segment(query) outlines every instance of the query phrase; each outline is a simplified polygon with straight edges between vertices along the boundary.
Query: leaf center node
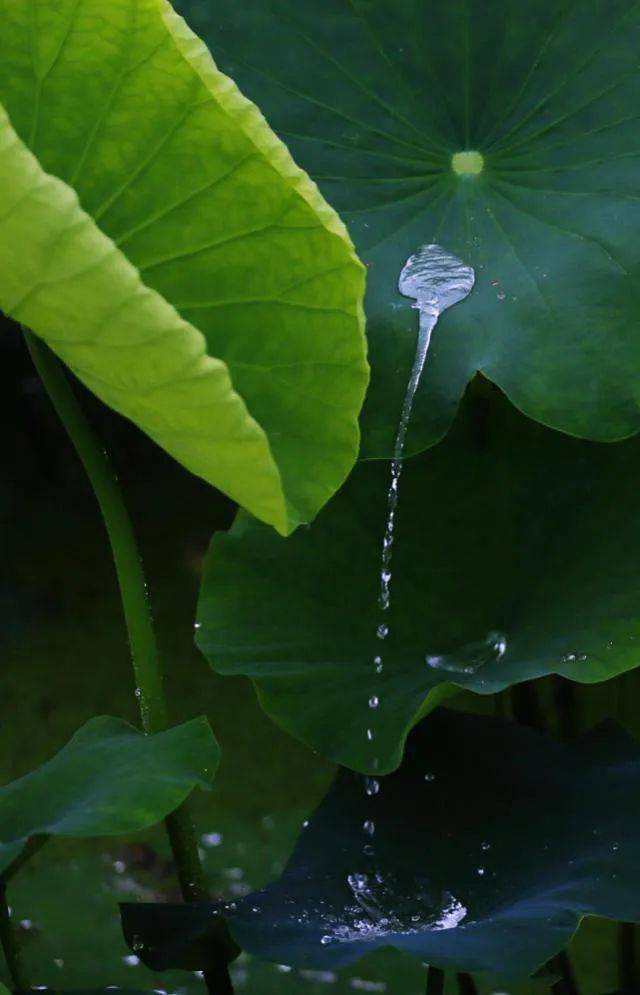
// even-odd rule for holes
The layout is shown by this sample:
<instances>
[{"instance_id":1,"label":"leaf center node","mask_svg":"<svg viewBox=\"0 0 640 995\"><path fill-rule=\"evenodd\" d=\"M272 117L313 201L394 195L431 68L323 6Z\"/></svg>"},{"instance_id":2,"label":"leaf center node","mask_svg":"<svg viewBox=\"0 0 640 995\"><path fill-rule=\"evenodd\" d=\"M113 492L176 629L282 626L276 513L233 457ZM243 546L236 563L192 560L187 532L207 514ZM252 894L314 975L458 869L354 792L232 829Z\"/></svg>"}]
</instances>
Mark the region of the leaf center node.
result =
<instances>
[{"instance_id":1,"label":"leaf center node","mask_svg":"<svg viewBox=\"0 0 640 995\"><path fill-rule=\"evenodd\" d=\"M453 154L451 161L452 170L459 176L475 176L482 172L484 165L484 158L480 152L473 150L465 150Z\"/></svg>"}]
</instances>

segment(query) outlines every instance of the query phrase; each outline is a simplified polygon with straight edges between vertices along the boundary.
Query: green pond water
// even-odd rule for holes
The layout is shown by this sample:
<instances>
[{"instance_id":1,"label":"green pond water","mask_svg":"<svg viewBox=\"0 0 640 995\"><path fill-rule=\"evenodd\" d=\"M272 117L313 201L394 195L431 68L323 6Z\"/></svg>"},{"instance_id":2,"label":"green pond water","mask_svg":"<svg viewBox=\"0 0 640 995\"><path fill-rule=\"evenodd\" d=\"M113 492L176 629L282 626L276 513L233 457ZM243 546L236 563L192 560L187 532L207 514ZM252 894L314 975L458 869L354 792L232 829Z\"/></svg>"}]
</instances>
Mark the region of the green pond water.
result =
<instances>
[{"instance_id":1,"label":"green pond water","mask_svg":"<svg viewBox=\"0 0 640 995\"><path fill-rule=\"evenodd\" d=\"M136 722L136 705L114 572L95 503L74 456L50 412L14 333L8 334L2 344L4 462L0 490L2 573L0 584L0 730L0 777L4 782L21 775L51 756L89 716L108 713ZM244 895L278 876L303 825L331 783L334 768L274 726L261 711L248 681L215 676L192 644L193 618L203 553L213 530L230 524L233 511L229 503L178 467L121 420L88 399L89 408L113 454L139 535L149 580L173 717L177 722L205 712L222 744L222 764L213 792L195 797L195 814L212 895L227 900ZM133 960L121 936L117 901L176 899L177 888L163 834L157 830L127 840L48 844L14 882L9 896L16 920L21 923L26 960L34 983L51 987L84 988L111 985L185 993L206 991L200 978L186 972L154 973ZM232 966L236 991L252 995L383 992L393 995L423 995L425 967L401 953L384 949L341 974L303 972L242 957ZM616 930L611 924L588 920L571 948L583 995L598 995L615 989ZM548 982L512 985L495 979L476 979L480 993L505 992L521 995L548 990ZM584 692L583 707L596 713L611 704L612 686ZM461 707L476 707L471 698L459 698ZM453 976L447 982L447 993L458 990ZM2 963L0 980L9 981Z\"/></svg>"}]
</instances>

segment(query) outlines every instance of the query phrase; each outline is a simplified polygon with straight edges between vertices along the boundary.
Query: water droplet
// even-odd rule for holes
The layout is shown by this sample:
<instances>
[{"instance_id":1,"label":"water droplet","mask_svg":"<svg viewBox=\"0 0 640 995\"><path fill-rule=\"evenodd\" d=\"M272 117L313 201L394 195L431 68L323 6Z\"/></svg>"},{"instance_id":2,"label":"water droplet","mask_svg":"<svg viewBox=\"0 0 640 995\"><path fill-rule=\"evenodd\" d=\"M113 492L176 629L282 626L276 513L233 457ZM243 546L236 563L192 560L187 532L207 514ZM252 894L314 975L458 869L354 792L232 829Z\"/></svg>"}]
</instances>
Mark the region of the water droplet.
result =
<instances>
[{"instance_id":1,"label":"water droplet","mask_svg":"<svg viewBox=\"0 0 640 995\"><path fill-rule=\"evenodd\" d=\"M371 728L366 729L366 736L368 741L372 741L373 739L373 732Z\"/></svg>"},{"instance_id":2,"label":"water droplet","mask_svg":"<svg viewBox=\"0 0 640 995\"><path fill-rule=\"evenodd\" d=\"M379 704L379 698L375 695L371 695L368 701L369 708L374 709L378 708Z\"/></svg>"},{"instance_id":3,"label":"water droplet","mask_svg":"<svg viewBox=\"0 0 640 995\"><path fill-rule=\"evenodd\" d=\"M427 782L433 782L435 779L435 774L431 773L425 773L424 776L424 780Z\"/></svg>"},{"instance_id":4,"label":"water droplet","mask_svg":"<svg viewBox=\"0 0 640 995\"><path fill-rule=\"evenodd\" d=\"M363 822L363 830L367 835L372 836L375 834L375 825L374 820L368 819Z\"/></svg>"},{"instance_id":5,"label":"water droplet","mask_svg":"<svg viewBox=\"0 0 640 995\"><path fill-rule=\"evenodd\" d=\"M380 788L380 782L376 778L370 777L365 777L365 790L367 795L371 796L378 795Z\"/></svg>"},{"instance_id":6,"label":"water droplet","mask_svg":"<svg viewBox=\"0 0 640 995\"><path fill-rule=\"evenodd\" d=\"M349 874L347 878L348 883L354 892L361 892L366 889L368 882L368 875L360 873Z\"/></svg>"},{"instance_id":7,"label":"water droplet","mask_svg":"<svg viewBox=\"0 0 640 995\"><path fill-rule=\"evenodd\" d=\"M502 291L496 294L497 299L500 301L504 301L506 297L506 293Z\"/></svg>"},{"instance_id":8,"label":"water droplet","mask_svg":"<svg viewBox=\"0 0 640 995\"><path fill-rule=\"evenodd\" d=\"M383 669L383 662L381 656L374 656L374 667L376 673L381 673Z\"/></svg>"},{"instance_id":9,"label":"water droplet","mask_svg":"<svg viewBox=\"0 0 640 995\"><path fill-rule=\"evenodd\" d=\"M212 832L201 835L201 843L206 847L216 847L221 845L223 841L223 837L221 833L217 832Z\"/></svg>"},{"instance_id":10,"label":"water droplet","mask_svg":"<svg viewBox=\"0 0 640 995\"><path fill-rule=\"evenodd\" d=\"M389 629L388 625L384 624L380 624L377 628L376 634L379 639L385 639L389 633Z\"/></svg>"},{"instance_id":11,"label":"water droplet","mask_svg":"<svg viewBox=\"0 0 640 995\"><path fill-rule=\"evenodd\" d=\"M321 937L320 941L321 945L327 945L331 943L332 941L332 937L327 935L325 935Z\"/></svg>"},{"instance_id":12,"label":"water droplet","mask_svg":"<svg viewBox=\"0 0 640 995\"><path fill-rule=\"evenodd\" d=\"M478 867L477 869L477 873L478 875L483 876L485 873L485 869L482 867Z\"/></svg>"},{"instance_id":13,"label":"water droplet","mask_svg":"<svg viewBox=\"0 0 640 995\"><path fill-rule=\"evenodd\" d=\"M375 850L372 844L366 844L363 848L363 852L366 856L370 856L371 857L375 855Z\"/></svg>"},{"instance_id":14,"label":"water droplet","mask_svg":"<svg viewBox=\"0 0 640 995\"><path fill-rule=\"evenodd\" d=\"M481 844L481 848L483 851L487 851L491 849L491 845L489 842L483 841Z\"/></svg>"}]
</instances>

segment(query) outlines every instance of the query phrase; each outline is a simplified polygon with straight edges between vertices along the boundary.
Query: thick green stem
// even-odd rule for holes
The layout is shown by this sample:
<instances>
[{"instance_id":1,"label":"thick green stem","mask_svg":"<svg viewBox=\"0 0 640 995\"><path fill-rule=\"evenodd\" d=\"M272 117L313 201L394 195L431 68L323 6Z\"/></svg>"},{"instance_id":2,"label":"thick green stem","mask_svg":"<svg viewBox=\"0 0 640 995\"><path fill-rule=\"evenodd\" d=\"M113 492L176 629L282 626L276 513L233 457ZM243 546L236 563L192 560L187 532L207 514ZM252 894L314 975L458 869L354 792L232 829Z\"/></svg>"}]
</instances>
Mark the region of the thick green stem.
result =
<instances>
[{"instance_id":1,"label":"thick green stem","mask_svg":"<svg viewBox=\"0 0 640 995\"><path fill-rule=\"evenodd\" d=\"M84 467L99 505L108 535L115 564L129 641L138 702L144 731L149 735L167 729L168 713L160 664L144 574L131 521L106 451L100 444L86 418L60 363L44 343L25 329L25 337L32 359L50 399ZM208 898L206 883L187 800L165 820L184 901L202 901Z\"/></svg>"},{"instance_id":2,"label":"thick green stem","mask_svg":"<svg viewBox=\"0 0 640 995\"><path fill-rule=\"evenodd\" d=\"M6 885L4 881L0 886L0 938L6 961L8 970L12 980L13 987L16 992L27 992L31 987L25 972L20 941L11 919L6 894Z\"/></svg>"},{"instance_id":3,"label":"thick green stem","mask_svg":"<svg viewBox=\"0 0 640 995\"><path fill-rule=\"evenodd\" d=\"M100 508L107 531L115 563L130 646L138 699L144 731L151 734L167 728L167 714L162 677L142 566L132 525L106 452L94 434L59 362L44 343L25 329L25 337L32 359L50 399L84 466Z\"/></svg>"}]
</instances>

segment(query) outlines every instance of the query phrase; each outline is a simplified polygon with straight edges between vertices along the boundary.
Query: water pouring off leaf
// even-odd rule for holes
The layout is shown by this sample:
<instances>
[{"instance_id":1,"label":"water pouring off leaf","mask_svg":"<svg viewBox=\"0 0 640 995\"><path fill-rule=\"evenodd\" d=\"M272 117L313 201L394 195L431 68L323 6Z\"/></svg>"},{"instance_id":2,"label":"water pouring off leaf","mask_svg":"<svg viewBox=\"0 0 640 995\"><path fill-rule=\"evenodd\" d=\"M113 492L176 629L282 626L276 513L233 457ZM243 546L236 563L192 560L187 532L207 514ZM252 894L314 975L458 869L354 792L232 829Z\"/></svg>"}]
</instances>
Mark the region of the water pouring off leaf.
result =
<instances>
[{"instance_id":1,"label":"water pouring off leaf","mask_svg":"<svg viewBox=\"0 0 640 995\"><path fill-rule=\"evenodd\" d=\"M395 441L391 471L391 481L388 493L388 512L383 542L380 587L378 602L380 608L384 610L389 607L390 599L391 574L390 570L400 475L407 433L414 401L424 367L433 329L443 311L465 299L470 294L475 282L474 270L457 257L437 244L427 244L422 246L407 260L399 276L398 287L400 293L415 300L415 306L419 311L419 328L415 356L406 391Z\"/></svg>"}]
</instances>

